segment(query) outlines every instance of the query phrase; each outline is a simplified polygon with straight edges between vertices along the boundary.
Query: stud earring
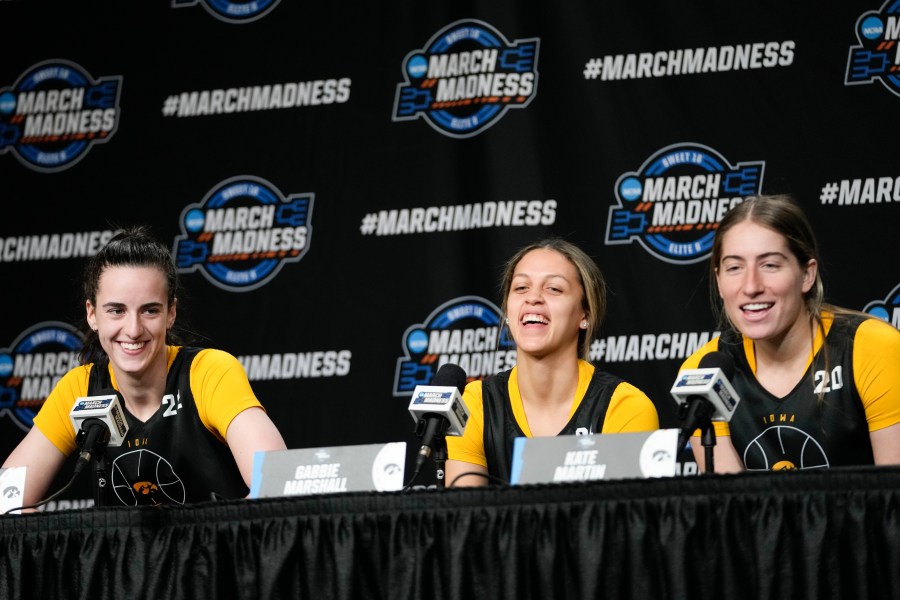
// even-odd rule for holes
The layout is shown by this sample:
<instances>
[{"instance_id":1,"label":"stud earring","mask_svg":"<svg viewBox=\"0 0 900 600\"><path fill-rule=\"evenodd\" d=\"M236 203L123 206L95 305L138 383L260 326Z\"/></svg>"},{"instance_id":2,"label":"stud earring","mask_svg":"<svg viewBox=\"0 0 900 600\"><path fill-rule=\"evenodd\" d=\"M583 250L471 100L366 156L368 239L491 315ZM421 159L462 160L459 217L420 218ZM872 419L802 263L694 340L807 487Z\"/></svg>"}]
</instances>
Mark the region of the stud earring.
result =
<instances>
[{"instance_id":1,"label":"stud earring","mask_svg":"<svg viewBox=\"0 0 900 600\"><path fill-rule=\"evenodd\" d=\"M581 325L580 325L582 329L587 329L588 325L588 324L587 320L582 320Z\"/></svg>"}]
</instances>

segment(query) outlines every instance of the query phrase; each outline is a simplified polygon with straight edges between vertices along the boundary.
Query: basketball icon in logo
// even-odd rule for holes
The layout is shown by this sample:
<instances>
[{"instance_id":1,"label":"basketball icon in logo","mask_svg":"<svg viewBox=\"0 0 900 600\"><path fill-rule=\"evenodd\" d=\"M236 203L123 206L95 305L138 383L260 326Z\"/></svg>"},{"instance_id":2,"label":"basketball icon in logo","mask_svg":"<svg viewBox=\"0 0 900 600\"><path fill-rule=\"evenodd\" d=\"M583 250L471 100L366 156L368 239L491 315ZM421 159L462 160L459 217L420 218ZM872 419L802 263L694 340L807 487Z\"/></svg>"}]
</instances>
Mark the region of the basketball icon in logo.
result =
<instances>
[{"instance_id":1,"label":"basketball icon in logo","mask_svg":"<svg viewBox=\"0 0 900 600\"><path fill-rule=\"evenodd\" d=\"M775 426L767 429L747 445L743 458L747 470L763 470L767 471L823 468L829 467L829 462L820 444L806 432L791 426Z\"/></svg>"},{"instance_id":2,"label":"basketball icon in logo","mask_svg":"<svg viewBox=\"0 0 900 600\"><path fill-rule=\"evenodd\" d=\"M113 462L111 470L112 487L116 495L123 504L132 506L145 505L157 505L165 502L184 503L186 496L183 483L167 460L150 450L142 449L120 455Z\"/></svg>"}]
</instances>

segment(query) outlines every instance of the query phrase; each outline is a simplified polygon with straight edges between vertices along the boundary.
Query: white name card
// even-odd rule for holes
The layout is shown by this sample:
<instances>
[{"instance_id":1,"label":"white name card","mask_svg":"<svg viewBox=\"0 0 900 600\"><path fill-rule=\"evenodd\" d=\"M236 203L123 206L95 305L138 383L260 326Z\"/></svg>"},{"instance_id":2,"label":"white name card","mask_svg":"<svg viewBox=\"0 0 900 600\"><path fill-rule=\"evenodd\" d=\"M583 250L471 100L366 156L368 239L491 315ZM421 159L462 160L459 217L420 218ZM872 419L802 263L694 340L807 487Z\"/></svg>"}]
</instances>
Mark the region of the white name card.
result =
<instances>
[{"instance_id":1,"label":"white name card","mask_svg":"<svg viewBox=\"0 0 900 600\"><path fill-rule=\"evenodd\" d=\"M568 435L530 438L524 437L517 438L514 443L511 484L563 482L630 478L669 477L676 475L678 429L663 429L648 432L581 435Z\"/></svg>"},{"instance_id":2,"label":"white name card","mask_svg":"<svg viewBox=\"0 0 900 600\"><path fill-rule=\"evenodd\" d=\"M294 449L279 451L259 452L255 453L250 498L320 494L358 491L396 491L402 489L406 458L406 441L393 443Z\"/></svg>"},{"instance_id":3,"label":"white name card","mask_svg":"<svg viewBox=\"0 0 900 600\"><path fill-rule=\"evenodd\" d=\"M26 467L14 467L12 468L0 469L0 514L6 514L8 510L13 512L8 514L20 514L20 511L12 511L24 505L24 500L25 480L26 474Z\"/></svg>"}]
</instances>

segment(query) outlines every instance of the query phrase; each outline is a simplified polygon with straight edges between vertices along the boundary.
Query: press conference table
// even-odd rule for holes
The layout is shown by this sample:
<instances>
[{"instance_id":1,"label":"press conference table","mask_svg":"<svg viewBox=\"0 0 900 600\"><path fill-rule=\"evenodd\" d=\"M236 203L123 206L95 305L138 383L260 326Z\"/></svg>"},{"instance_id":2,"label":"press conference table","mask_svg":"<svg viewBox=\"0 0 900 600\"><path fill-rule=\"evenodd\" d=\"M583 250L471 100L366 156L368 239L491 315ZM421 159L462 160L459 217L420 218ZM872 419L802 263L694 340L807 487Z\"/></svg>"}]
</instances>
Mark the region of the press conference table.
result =
<instances>
[{"instance_id":1,"label":"press conference table","mask_svg":"<svg viewBox=\"0 0 900 600\"><path fill-rule=\"evenodd\" d=\"M217 502L165 508L95 508L0 517L0 595L5 598L171 598L454 599L601 598L754 598L900 598L900 467L864 468L562 484L361 494L357 493Z\"/></svg>"}]
</instances>

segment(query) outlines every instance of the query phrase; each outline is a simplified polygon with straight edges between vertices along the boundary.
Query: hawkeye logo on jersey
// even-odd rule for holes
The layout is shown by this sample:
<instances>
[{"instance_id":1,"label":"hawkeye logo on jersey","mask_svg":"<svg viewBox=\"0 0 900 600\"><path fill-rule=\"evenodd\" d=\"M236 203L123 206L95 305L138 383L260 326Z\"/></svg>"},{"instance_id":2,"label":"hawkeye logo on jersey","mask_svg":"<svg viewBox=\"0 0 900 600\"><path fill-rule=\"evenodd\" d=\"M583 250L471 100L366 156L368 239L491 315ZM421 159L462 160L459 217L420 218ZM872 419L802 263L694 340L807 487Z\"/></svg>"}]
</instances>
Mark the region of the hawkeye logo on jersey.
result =
<instances>
[{"instance_id":1,"label":"hawkeye logo on jersey","mask_svg":"<svg viewBox=\"0 0 900 600\"><path fill-rule=\"evenodd\" d=\"M60 378L72 368L80 364L79 354L84 344L84 337L73 327L64 323L51 321L35 324L18 336L9 348L0 350L0 416L8 415L19 428L26 432L33 426L33 419Z\"/></svg>"},{"instance_id":2,"label":"hawkeye logo on jersey","mask_svg":"<svg viewBox=\"0 0 900 600\"><path fill-rule=\"evenodd\" d=\"M433 36L423 48L411 51L403 61L404 83L398 84L392 117L394 121L413 120L422 117L437 131L451 137L464 138L475 136L493 125L511 108L525 108L536 95L539 37L508 42L502 34L486 23L476 20L461 20L450 25Z\"/></svg>"},{"instance_id":3,"label":"hawkeye logo on jersey","mask_svg":"<svg viewBox=\"0 0 900 600\"><path fill-rule=\"evenodd\" d=\"M864 307L864 312L888 322L896 328L900 329L900 284L898 284L887 296L883 301L872 301Z\"/></svg>"},{"instance_id":4,"label":"hawkeye logo on jersey","mask_svg":"<svg viewBox=\"0 0 900 600\"><path fill-rule=\"evenodd\" d=\"M855 31L859 44L850 48L845 81L845 85L868 84L878 79L888 90L896 95L900 95L900 18L900 5L894 0L889 0L882 5L881 10L864 12L856 22Z\"/></svg>"},{"instance_id":5,"label":"hawkeye logo on jersey","mask_svg":"<svg viewBox=\"0 0 900 600\"><path fill-rule=\"evenodd\" d=\"M200 4L213 16L222 21L234 24L244 24L260 19L269 13L279 4L280 0L252 0L242 1L220 0L172 0L172 8L183 8Z\"/></svg>"},{"instance_id":6,"label":"hawkeye logo on jersey","mask_svg":"<svg viewBox=\"0 0 900 600\"><path fill-rule=\"evenodd\" d=\"M123 77L115 75L94 80L89 73L77 64L57 59L36 64L18 79L12 87L0 89L0 154L12 152L21 163L35 171L54 172L69 168L83 158L94 144L108 141L117 130L120 113L119 101Z\"/></svg>"},{"instance_id":7,"label":"hawkeye logo on jersey","mask_svg":"<svg viewBox=\"0 0 900 600\"><path fill-rule=\"evenodd\" d=\"M515 364L515 346L506 328L502 327L501 312L493 303L476 296L465 296L448 301L431 313L424 323L414 324L407 329L403 336L404 356L397 361L393 394L397 396L407 396L419 385L429 385L438 369L446 363L456 364L466 372L469 380L482 378L510 368Z\"/></svg>"},{"instance_id":8,"label":"hawkeye logo on jersey","mask_svg":"<svg viewBox=\"0 0 900 600\"><path fill-rule=\"evenodd\" d=\"M615 189L618 204L610 207L605 244L629 244L635 239L650 253L664 261L676 264L686 264L698 262L708 257L717 224L727 211L748 196L758 194L762 184L764 162L746 162L733 166L715 150L699 144L685 143L666 147L647 159L637 172L629 172L619 176Z\"/></svg>"},{"instance_id":9,"label":"hawkeye logo on jersey","mask_svg":"<svg viewBox=\"0 0 900 600\"><path fill-rule=\"evenodd\" d=\"M311 232L310 220L314 197L311 193L295 194L286 198L269 182L253 176L239 176L224 181L210 191L201 203L187 206L182 213L180 221L182 234L176 237L174 251L179 272L186 273L199 269L214 285L224 290L242 292L257 289L272 280L285 264L297 262L308 252Z\"/></svg>"}]
</instances>

